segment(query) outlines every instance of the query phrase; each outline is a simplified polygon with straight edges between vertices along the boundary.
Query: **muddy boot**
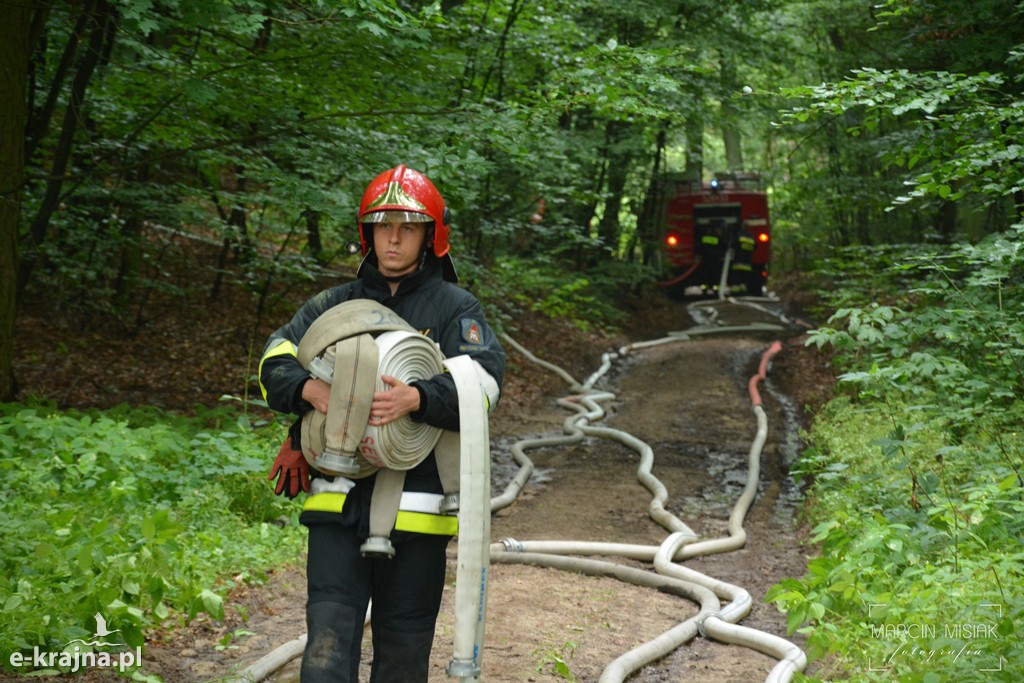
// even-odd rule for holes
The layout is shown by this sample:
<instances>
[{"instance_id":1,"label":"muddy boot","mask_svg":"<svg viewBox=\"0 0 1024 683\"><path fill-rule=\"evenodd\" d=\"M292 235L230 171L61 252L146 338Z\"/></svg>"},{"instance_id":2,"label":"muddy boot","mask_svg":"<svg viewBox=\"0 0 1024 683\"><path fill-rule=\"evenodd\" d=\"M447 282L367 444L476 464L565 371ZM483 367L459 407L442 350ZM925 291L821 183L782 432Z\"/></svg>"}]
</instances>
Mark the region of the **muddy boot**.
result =
<instances>
[{"instance_id":1,"label":"muddy boot","mask_svg":"<svg viewBox=\"0 0 1024 683\"><path fill-rule=\"evenodd\" d=\"M300 675L300 683L358 683L358 674L364 618L352 608L337 602L317 602L307 606L307 620L308 638L302 660Z\"/></svg>"},{"instance_id":2,"label":"muddy boot","mask_svg":"<svg viewBox=\"0 0 1024 683\"><path fill-rule=\"evenodd\" d=\"M411 633L398 632L391 630L383 634L374 634L374 652L370 683L428 683L429 661L434 634L433 630Z\"/></svg>"}]
</instances>

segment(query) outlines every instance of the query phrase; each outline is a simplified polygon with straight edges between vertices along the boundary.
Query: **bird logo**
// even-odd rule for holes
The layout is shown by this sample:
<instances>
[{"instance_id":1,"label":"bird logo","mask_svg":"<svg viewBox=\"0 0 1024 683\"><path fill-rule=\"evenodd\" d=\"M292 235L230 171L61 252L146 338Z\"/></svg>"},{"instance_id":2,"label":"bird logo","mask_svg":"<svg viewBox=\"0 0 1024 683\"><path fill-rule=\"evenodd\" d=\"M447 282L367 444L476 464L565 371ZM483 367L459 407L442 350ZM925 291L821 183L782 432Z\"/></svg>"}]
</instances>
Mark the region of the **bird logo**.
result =
<instances>
[{"instance_id":1,"label":"bird logo","mask_svg":"<svg viewBox=\"0 0 1024 683\"><path fill-rule=\"evenodd\" d=\"M113 631L108 630L105 618L98 612L95 614L96 626L97 626L95 634L96 638L105 637L114 633L120 632L120 628Z\"/></svg>"},{"instance_id":2,"label":"bird logo","mask_svg":"<svg viewBox=\"0 0 1024 683\"><path fill-rule=\"evenodd\" d=\"M102 639L113 634L121 632L121 629L110 630L108 629L106 620L98 611L94 616L96 623L96 630L94 634L95 640L89 641L81 639L77 639L70 641L67 645L78 642L82 643L86 646L117 646L122 644L115 642L104 642Z\"/></svg>"}]
</instances>

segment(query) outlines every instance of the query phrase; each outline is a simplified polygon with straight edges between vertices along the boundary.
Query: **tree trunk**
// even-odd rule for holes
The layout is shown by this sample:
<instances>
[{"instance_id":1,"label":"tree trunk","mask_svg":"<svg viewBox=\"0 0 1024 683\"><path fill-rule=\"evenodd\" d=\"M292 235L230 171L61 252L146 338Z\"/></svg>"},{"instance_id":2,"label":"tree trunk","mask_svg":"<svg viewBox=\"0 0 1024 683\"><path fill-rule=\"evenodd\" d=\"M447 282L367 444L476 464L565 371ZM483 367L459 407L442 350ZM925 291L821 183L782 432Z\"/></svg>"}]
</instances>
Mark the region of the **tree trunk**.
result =
<instances>
[{"instance_id":1,"label":"tree trunk","mask_svg":"<svg viewBox=\"0 0 1024 683\"><path fill-rule=\"evenodd\" d=\"M699 113L694 113L687 119L686 126L686 163L684 171L684 179L694 181L701 181L703 176L703 121Z\"/></svg>"},{"instance_id":2,"label":"tree trunk","mask_svg":"<svg viewBox=\"0 0 1024 683\"><path fill-rule=\"evenodd\" d=\"M82 39L86 32L94 2L84 6L68 39L49 86L46 98L38 109L33 109L26 126L25 137L25 158L30 160L41 142L47 134L55 112L60 95L64 87L65 81L78 53ZM41 10L33 17L40 35L45 31L46 12ZM30 61L30 73L34 73L35 66L41 59L37 58ZM30 88L36 84L34 76L30 81ZM34 97L29 97L33 105L29 108L34 108Z\"/></svg>"},{"instance_id":3,"label":"tree trunk","mask_svg":"<svg viewBox=\"0 0 1024 683\"><path fill-rule=\"evenodd\" d=\"M320 226L320 213L312 208L307 208L302 213L305 220L307 239L307 246L310 254L316 261L321 262L323 255L323 249Z\"/></svg>"},{"instance_id":4,"label":"tree trunk","mask_svg":"<svg viewBox=\"0 0 1024 683\"><path fill-rule=\"evenodd\" d=\"M9 401L15 397L16 385L13 373L14 333L17 299L15 275L18 267L18 241L20 214L20 189L24 165L24 134L27 121L26 91L30 56L30 30L32 11L30 3L16 3L8 7L0 24L0 45L4 46L0 53L0 91L7 94L0 98L0 400Z\"/></svg>"},{"instance_id":5,"label":"tree trunk","mask_svg":"<svg viewBox=\"0 0 1024 683\"><path fill-rule=\"evenodd\" d=\"M481 100L485 97L492 75L497 71L497 84L494 99L499 101L503 99L505 84L505 67L508 38L519 15L526 5L525 0L512 0L502 33L499 39L495 54L494 60L484 76L483 84L480 89Z\"/></svg>"},{"instance_id":6,"label":"tree trunk","mask_svg":"<svg viewBox=\"0 0 1024 683\"><path fill-rule=\"evenodd\" d=\"M637 223L636 240L641 251L641 263L648 265L656 264L660 249L660 217L658 211L662 205L664 189L664 156L667 140L668 124L663 122L658 130L650 177L647 190ZM632 247L627 255L632 258Z\"/></svg>"},{"instance_id":7,"label":"tree trunk","mask_svg":"<svg viewBox=\"0 0 1024 683\"><path fill-rule=\"evenodd\" d=\"M29 231L32 250L21 262L18 274L18 293L23 292L29 281L38 258L36 252L45 241L51 217L59 206L64 179L73 150L75 134L82 119L82 111L87 89L93 73L105 51L104 43L116 35L108 25L116 19L115 9L104 0L100 0L95 10L88 45L76 70L69 95L69 99L56 149L54 151L50 176L40 208L33 221Z\"/></svg>"},{"instance_id":8,"label":"tree trunk","mask_svg":"<svg viewBox=\"0 0 1024 683\"><path fill-rule=\"evenodd\" d=\"M216 276L210 294L211 300L217 298L220 294L228 264L229 257L233 252L236 264L247 266L251 261L255 250L248 234L247 209L240 202L244 201L247 182L244 167L236 166L234 170L235 178L231 209L225 214L218 204L218 212L225 221L226 225L226 232L220 253L218 257Z\"/></svg>"},{"instance_id":9,"label":"tree trunk","mask_svg":"<svg viewBox=\"0 0 1024 683\"><path fill-rule=\"evenodd\" d=\"M943 200L933 220L933 226L943 244L951 244L955 235L958 216L958 206L957 202L947 200Z\"/></svg>"},{"instance_id":10,"label":"tree trunk","mask_svg":"<svg viewBox=\"0 0 1024 683\"><path fill-rule=\"evenodd\" d=\"M742 138L739 126L740 112L736 107L731 93L736 92L738 88L735 63L730 58L723 58L720 77L723 88L722 105L722 122L721 126L727 166L729 171L743 171Z\"/></svg>"},{"instance_id":11,"label":"tree trunk","mask_svg":"<svg viewBox=\"0 0 1024 683\"><path fill-rule=\"evenodd\" d=\"M611 121L606 124L605 148L604 152L608 170L603 214L597 228L602 245L597 253L589 254L588 265L597 262L605 260L609 254L617 250L621 228L619 216L623 202L623 195L626 183L629 160L628 153L621 150L621 142L624 136L628 134L627 124Z\"/></svg>"},{"instance_id":12,"label":"tree trunk","mask_svg":"<svg viewBox=\"0 0 1024 683\"><path fill-rule=\"evenodd\" d=\"M609 253L614 253L618 250L620 236L622 231L619 217L622 207L624 190L626 182L626 165L613 160L610 164L610 170L608 180L608 193L603 214L598 228L602 246L601 251L592 255L592 261L598 262L604 260Z\"/></svg>"},{"instance_id":13,"label":"tree trunk","mask_svg":"<svg viewBox=\"0 0 1024 683\"><path fill-rule=\"evenodd\" d=\"M254 250L248 229L248 215L247 208L240 203L244 200L247 187L247 179L242 168L239 168L236 175L236 200L232 204L228 218L228 225L232 230L230 236L234 241L234 251L236 262L243 265L248 265L252 259L252 254Z\"/></svg>"},{"instance_id":14,"label":"tree trunk","mask_svg":"<svg viewBox=\"0 0 1024 683\"><path fill-rule=\"evenodd\" d=\"M583 245L590 236L590 227L597 210L598 203L596 199L587 204L579 206L577 213L577 229L582 237L580 244L575 251L575 268L579 271L584 270L586 263L586 255ZM593 186L595 197L599 197L604 187L609 163L606 158L602 158L597 168L597 179Z\"/></svg>"}]
</instances>

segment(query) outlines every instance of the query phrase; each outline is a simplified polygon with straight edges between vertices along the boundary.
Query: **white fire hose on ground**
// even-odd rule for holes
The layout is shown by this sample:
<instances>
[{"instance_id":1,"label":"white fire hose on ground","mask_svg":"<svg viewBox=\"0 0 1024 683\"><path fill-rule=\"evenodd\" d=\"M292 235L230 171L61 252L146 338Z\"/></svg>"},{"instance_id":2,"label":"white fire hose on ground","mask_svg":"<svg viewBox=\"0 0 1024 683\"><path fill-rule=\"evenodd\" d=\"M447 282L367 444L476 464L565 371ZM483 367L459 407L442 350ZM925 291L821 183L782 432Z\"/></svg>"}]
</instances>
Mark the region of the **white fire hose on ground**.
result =
<instances>
[{"instance_id":1,"label":"white fire hose on ground","mask_svg":"<svg viewBox=\"0 0 1024 683\"><path fill-rule=\"evenodd\" d=\"M534 468L522 449L565 444L591 436L614 439L641 453L638 479L653 494L648 514L671 533L659 546L597 542L551 541L518 541L508 538L492 546L492 562L530 564L601 576L606 576L680 595L700 604L700 612L658 637L626 653L606 666L599 683L620 683L642 667L672 652L699 634L714 639L751 648L780 660L766 677L766 683L785 683L806 666L806 657L800 648L781 637L735 624L750 612L752 601L747 591L677 564L687 558L733 550L742 547L747 539L742 522L756 494L761 450L767 437L767 420L757 388L758 382L766 378L768 360L782 348L777 341L763 354L758 373L749 379L748 388L757 422L757 433L749 451L747 483L729 518L729 537L699 541L686 524L664 509L665 489L651 473L653 452L645 442L618 430L590 426L590 422L604 414L597 402L615 397L611 393L594 391L592 387L611 366L611 362L636 349L689 339L686 334L638 343L604 355L601 368L582 384L559 369L574 391L583 393L557 402L577 412L564 421L564 436L528 440L515 445L512 454L524 472ZM656 575L640 570L628 571L618 563L581 558L587 555L629 558L653 563ZM516 491L512 489L521 478L518 474L505 492L491 503L514 499ZM652 576L672 579L676 583L659 585ZM502 340L522 352L526 351L507 336ZM719 597L730 602L723 610ZM761 331L766 328L755 325L748 330Z\"/></svg>"}]
</instances>

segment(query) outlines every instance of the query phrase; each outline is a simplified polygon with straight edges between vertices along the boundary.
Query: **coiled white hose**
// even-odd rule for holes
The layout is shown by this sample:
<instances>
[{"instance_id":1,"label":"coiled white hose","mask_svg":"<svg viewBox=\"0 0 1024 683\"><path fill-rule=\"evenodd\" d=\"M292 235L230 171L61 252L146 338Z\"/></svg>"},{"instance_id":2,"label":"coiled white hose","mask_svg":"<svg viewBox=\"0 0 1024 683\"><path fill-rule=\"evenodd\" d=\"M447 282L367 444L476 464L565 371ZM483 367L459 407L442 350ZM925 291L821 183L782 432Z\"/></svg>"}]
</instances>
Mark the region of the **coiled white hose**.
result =
<instances>
[{"instance_id":1,"label":"coiled white hose","mask_svg":"<svg viewBox=\"0 0 1024 683\"><path fill-rule=\"evenodd\" d=\"M442 433L441 429L403 417L381 426L366 424L356 455L359 472L348 476L363 478L382 468L403 471L416 466L434 449ZM443 371L443 357L435 343L421 334L405 330L384 331L373 339L378 349L378 365L375 376L374 391L385 391L388 387L380 380L381 375L391 375L405 383L433 376ZM317 411L311 411L303 420L302 440L304 449L319 455L327 442L327 416ZM316 376L329 383L334 380L330 370L334 367L336 346L332 344L308 361Z\"/></svg>"},{"instance_id":2,"label":"coiled white hose","mask_svg":"<svg viewBox=\"0 0 1024 683\"><path fill-rule=\"evenodd\" d=\"M435 447L441 435L441 430L421 422L416 422L406 416L381 426L368 425L360 452L363 457L377 466L395 470L407 470L419 464ZM388 389L381 379L381 375L390 375L405 383L419 379L428 378L444 371L444 359L436 344L423 335L401 331L384 332L375 338L380 355L375 391L380 392Z\"/></svg>"}]
</instances>

